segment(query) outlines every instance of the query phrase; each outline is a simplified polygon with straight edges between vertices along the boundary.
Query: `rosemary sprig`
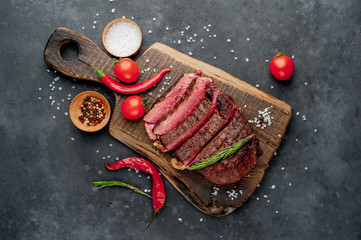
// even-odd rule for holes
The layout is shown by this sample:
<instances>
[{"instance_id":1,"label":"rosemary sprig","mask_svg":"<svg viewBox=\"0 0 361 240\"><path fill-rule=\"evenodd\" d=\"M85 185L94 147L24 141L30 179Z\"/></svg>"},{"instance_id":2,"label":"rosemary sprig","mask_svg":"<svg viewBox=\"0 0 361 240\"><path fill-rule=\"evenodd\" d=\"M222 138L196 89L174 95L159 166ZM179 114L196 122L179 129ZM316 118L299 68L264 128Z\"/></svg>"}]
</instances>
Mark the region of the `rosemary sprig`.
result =
<instances>
[{"instance_id":1,"label":"rosemary sprig","mask_svg":"<svg viewBox=\"0 0 361 240\"><path fill-rule=\"evenodd\" d=\"M152 198L151 196L134 186L133 185L118 181L96 181L98 182L93 182L93 185L100 188L99 189L105 188L103 187L118 186L128 188L135 192L146 196L150 198Z\"/></svg>"},{"instance_id":2,"label":"rosemary sprig","mask_svg":"<svg viewBox=\"0 0 361 240\"><path fill-rule=\"evenodd\" d=\"M188 169L191 170L198 170L202 169L219 161L225 159L236 152L241 149L241 147L251 139L253 138L254 134L251 135L242 139L238 142L219 151L214 155L208 158L202 160L198 163L189 167Z\"/></svg>"}]
</instances>

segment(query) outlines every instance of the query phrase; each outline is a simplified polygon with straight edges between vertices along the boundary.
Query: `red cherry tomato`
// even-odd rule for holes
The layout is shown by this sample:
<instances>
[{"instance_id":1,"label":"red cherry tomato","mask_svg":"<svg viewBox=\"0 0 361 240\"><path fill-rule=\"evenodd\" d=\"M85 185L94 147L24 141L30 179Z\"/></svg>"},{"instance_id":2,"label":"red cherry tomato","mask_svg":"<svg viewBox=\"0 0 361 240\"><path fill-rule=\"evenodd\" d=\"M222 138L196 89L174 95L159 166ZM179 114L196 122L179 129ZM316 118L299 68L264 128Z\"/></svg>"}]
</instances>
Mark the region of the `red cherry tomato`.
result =
<instances>
[{"instance_id":1,"label":"red cherry tomato","mask_svg":"<svg viewBox=\"0 0 361 240\"><path fill-rule=\"evenodd\" d=\"M283 81L288 79L293 75L294 71L294 65L293 60L289 57L277 51L276 50L277 55L273 58L270 64L270 70L272 75L277 79Z\"/></svg>"},{"instance_id":2,"label":"red cherry tomato","mask_svg":"<svg viewBox=\"0 0 361 240\"><path fill-rule=\"evenodd\" d=\"M129 97L124 100L121 106L121 111L125 118L132 120L138 119L142 117L145 113L146 112L146 108L143 105L143 101L141 97L136 95L134 95Z\"/></svg>"},{"instance_id":3,"label":"red cherry tomato","mask_svg":"<svg viewBox=\"0 0 361 240\"><path fill-rule=\"evenodd\" d=\"M134 82L138 79L139 73L139 69L136 63L131 59L127 58L124 58L117 62L117 63L114 69L114 73L119 80L126 83L130 83Z\"/></svg>"}]
</instances>

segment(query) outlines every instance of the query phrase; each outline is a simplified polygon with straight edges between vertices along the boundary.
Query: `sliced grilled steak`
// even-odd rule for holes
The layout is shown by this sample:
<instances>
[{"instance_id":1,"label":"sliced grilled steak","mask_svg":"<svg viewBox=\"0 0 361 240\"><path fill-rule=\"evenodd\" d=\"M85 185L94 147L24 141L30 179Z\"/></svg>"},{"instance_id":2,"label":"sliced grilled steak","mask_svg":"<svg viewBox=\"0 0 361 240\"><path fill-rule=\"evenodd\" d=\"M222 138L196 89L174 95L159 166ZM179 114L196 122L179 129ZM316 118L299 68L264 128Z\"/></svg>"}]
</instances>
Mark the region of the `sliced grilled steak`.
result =
<instances>
[{"instance_id":1,"label":"sliced grilled steak","mask_svg":"<svg viewBox=\"0 0 361 240\"><path fill-rule=\"evenodd\" d=\"M197 132L209 119L212 115L217 105L217 98L221 93L219 89L214 83L210 84L210 88L205 95L205 97L196 110L184 121L174 129L159 138L161 139L154 144L164 152L176 149L180 146Z\"/></svg>"},{"instance_id":2,"label":"sliced grilled steak","mask_svg":"<svg viewBox=\"0 0 361 240\"><path fill-rule=\"evenodd\" d=\"M192 73L184 74L171 89L165 96L159 99L148 113L143 118L146 130L150 139L154 140L157 138L155 134L153 134L153 129L156 124L164 116L176 106L183 96L188 88L198 76L200 76L201 72L202 71L198 70Z\"/></svg>"},{"instance_id":3,"label":"sliced grilled steak","mask_svg":"<svg viewBox=\"0 0 361 240\"><path fill-rule=\"evenodd\" d=\"M254 137L251 142L246 143L237 153L229 157L203 169L199 170L199 174L209 181L219 185L224 185L234 183L240 180L257 162L257 155L259 148L258 140ZM229 124L214 138L208 144L197 156L193 162L192 165L197 163L203 159L210 157L218 151L239 141L243 138L253 134L253 131L246 121L239 109L238 108L235 112L233 117Z\"/></svg>"},{"instance_id":4,"label":"sliced grilled steak","mask_svg":"<svg viewBox=\"0 0 361 240\"><path fill-rule=\"evenodd\" d=\"M171 130L175 128L185 120L191 115L193 111L197 109L204 98L207 91L208 91L210 83L213 83L213 79L208 77L197 77L196 81L191 90L186 92L186 96L182 100L173 110L169 112L154 126L153 131L154 134L160 136L165 134Z\"/></svg>"},{"instance_id":5,"label":"sliced grilled steak","mask_svg":"<svg viewBox=\"0 0 361 240\"><path fill-rule=\"evenodd\" d=\"M177 160L182 162L185 166L189 166L197 155L216 134L225 127L232 118L237 107L231 97L225 94L222 94L217 97L217 105L215 110L212 116L198 132L190 138L179 148L175 151L174 155Z\"/></svg>"},{"instance_id":6,"label":"sliced grilled steak","mask_svg":"<svg viewBox=\"0 0 361 240\"><path fill-rule=\"evenodd\" d=\"M165 96L159 99L148 113L144 116L143 120L148 123L156 123L165 115L171 110L172 110L182 97L193 80L200 76L201 72L202 71L194 71L196 72L185 74L183 75L171 89Z\"/></svg>"}]
</instances>

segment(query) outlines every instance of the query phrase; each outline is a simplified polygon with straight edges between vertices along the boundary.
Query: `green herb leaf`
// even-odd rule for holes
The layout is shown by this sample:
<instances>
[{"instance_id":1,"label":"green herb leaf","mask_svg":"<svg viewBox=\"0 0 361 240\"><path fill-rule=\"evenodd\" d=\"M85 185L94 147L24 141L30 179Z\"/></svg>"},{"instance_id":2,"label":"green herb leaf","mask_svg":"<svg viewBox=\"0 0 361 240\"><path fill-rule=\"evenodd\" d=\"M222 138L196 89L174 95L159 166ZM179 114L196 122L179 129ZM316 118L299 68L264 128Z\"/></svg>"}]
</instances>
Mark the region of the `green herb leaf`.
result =
<instances>
[{"instance_id":1,"label":"green herb leaf","mask_svg":"<svg viewBox=\"0 0 361 240\"><path fill-rule=\"evenodd\" d=\"M117 181L96 181L98 182L93 182L93 185L97 187L99 187L99 189L101 189L105 187L116 186L128 188L132 190L137 193L144 195L150 198L152 198L151 196L134 186L123 182Z\"/></svg>"},{"instance_id":2,"label":"green herb leaf","mask_svg":"<svg viewBox=\"0 0 361 240\"><path fill-rule=\"evenodd\" d=\"M146 111L149 111L149 105L148 107L149 101L143 98L142 100L142 104L146 109Z\"/></svg>"},{"instance_id":3,"label":"green herb leaf","mask_svg":"<svg viewBox=\"0 0 361 240\"><path fill-rule=\"evenodd\" d=\"M199 170L211 165L212 165L220 160L226 159L226 158L240 150L242 146L255 136L254 135L254 134L251 135L242 139L238 142L219 151L214 155L208 158L202 160L198 163L189 167L189 170Z\"/></svg>"}]
</instances>

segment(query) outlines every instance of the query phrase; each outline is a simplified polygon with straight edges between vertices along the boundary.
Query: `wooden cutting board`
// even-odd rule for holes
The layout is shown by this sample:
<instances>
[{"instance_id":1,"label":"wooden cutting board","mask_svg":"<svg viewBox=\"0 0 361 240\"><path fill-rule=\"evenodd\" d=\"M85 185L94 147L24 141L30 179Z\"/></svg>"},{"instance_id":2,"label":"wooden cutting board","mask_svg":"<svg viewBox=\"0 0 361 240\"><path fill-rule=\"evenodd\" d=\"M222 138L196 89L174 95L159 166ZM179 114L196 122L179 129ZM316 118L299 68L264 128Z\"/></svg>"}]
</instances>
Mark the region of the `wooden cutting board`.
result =
<instances>
[{"instance_id":1,"label":"wooden cutting board","mask_svg":"<svg viewBox=\"0 0 361 240\"><path fill-rule=\"evenodd\" d=\"M169 162L172 157L172 153L162 153L153 146L151 140L147 137L142 120L131 121L124 118L121 113L120 106L126 96L115 93L116 102L109 127L109 131L111 135L154 163L165 178L194 206L205 213L215 216L223 216L232 212L242 205L253 193L262 179L272 157L280 145L291 117L291 107L284 102L219 69L206 63L202 62L160 43L155 43L149 48L136 61L141 72L138 83L150 78L161 69L170 67L172 71L166 74L157 85L148 91L139 95L150 101L150 106L176 82L182 74L192 72L196 70L202 70L202 75L212 77L223 92L229 94L242 109L245 118L252 121L255 117L259 118L259 112L269 108L272 124L263 129L257 127L255 123L250 123L260 142L262 154L258 159L257 165L238 183L225 186L216 186L206 181L201 177L189 171L182 171L172 168ZM99 82L96 72L87 64L91 64L114 77L113 70L113 60L93 42L84 36L66 28L58 28L49 39L44 52L44 59L49 66L64 74L73 78L90 80ZM79 46L79 57L72 61L64 61L60 55L60 50L63 45L72 41Z\"/></svg>"}]
</instances>

